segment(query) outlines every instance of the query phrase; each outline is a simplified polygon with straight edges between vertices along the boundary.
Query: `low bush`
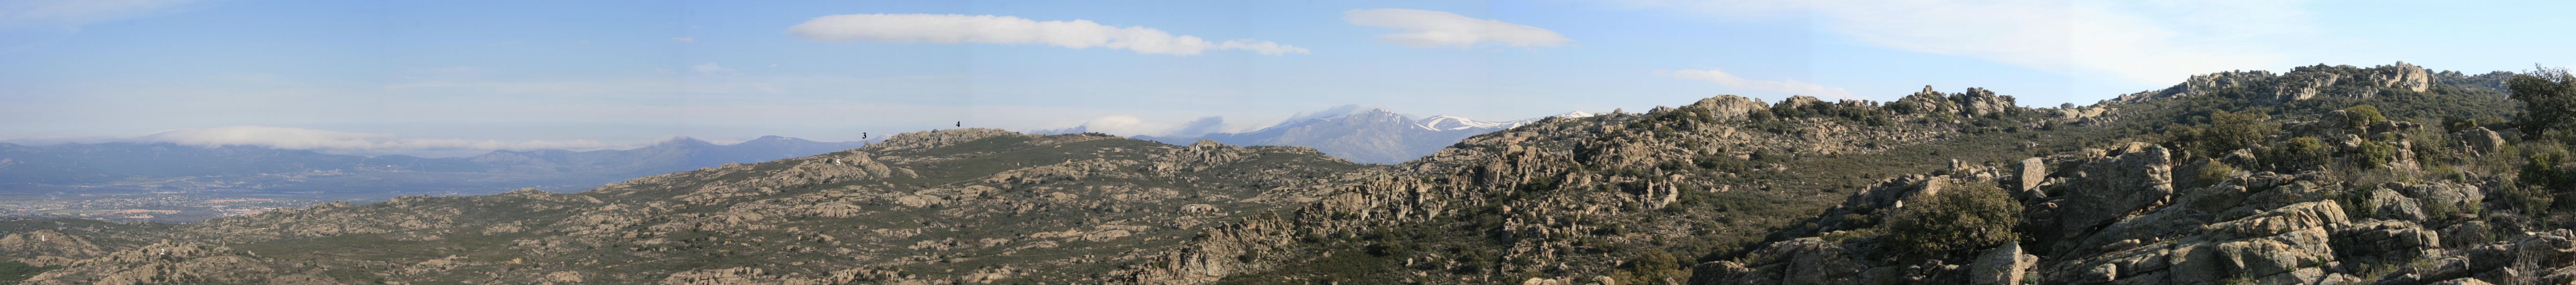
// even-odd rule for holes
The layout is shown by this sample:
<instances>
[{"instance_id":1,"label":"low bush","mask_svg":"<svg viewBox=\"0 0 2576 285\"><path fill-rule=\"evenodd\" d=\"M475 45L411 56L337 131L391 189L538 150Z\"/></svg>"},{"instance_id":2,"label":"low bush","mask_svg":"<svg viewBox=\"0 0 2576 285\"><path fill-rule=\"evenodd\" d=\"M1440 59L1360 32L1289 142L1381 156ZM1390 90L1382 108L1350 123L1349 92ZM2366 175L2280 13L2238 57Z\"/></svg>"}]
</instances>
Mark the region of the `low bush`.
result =
<instances>
[{"instance_id":1,"label":"low bush","mask_svg":"<svg viewBox=\"0 0 2576 285\"><path fill-rule=\"evenodd\" d=\"M2376 168L2385 167L2395 159L2397 155L2398 149L2394 144L2376 141L2364 141L2359 144L2359 161L2364 168Z\"/></svg>"},{"instance_id":2,"label":"low bush","mask_svg":"<svg viewBox=\"0 0 2576 285\"><path fill-rule=\"evenodd\" d=\"M2316 137L2298 137L2279 144L2263 157L2272 164L2278 172L2296 172L2302 170L2316 170L2323 169L2325 164L2331 160L2335 149Z\"/></svg>"},{"instance_id":3,"label":"low bush","mask_svg":"<svg viewBox=\"0 0 2576 285\"><path fill-rule=\"evenodd\" d=\"M1909 206L1901 209L1884 224L1888 245L1902 253L1926 256L1941 256L1964 253L2016 241L2020 237L2016 229L2023 221L2021 214L2024 207L2003 190L1989 183L1970 183L1955 187L1919 201L1910 201Z\"/></svg>"},{"instance_id":4,"label":"low bush","mask_svg":"<svg viewBox=\"0 0 2576 285\"><path fill-rule=\"evenodd\" d=\"M2211 186L2223 181L2233 175L2238 169L2225 163L2212 162L2205 166L2199 167L2193 170L2190 177L2189 184L2185 185L2184 189L2193 189Z\"/></svg>"},{"instance_id":5,"label":"low bush","mask_svg":"<svg viewBox=\"0 0 2576 285\"><path fill-rule=\"evenodd\" d=\"M2357 129L2364 128L2369 124L2375 122L2389 120L2374 105L2358 105L2344 109L2345 114L2346 126Z\"/></svg>"},{"instance_id":6,"label":"low bush","mask_svg":"<svg viewBox=\"0 0 2576 285\"><path fill-rule=\"evenodd\" d=\"M40 273L54 269L49 267L39 267L20 262L12 261L0 261L0 284L10 284L30 278Z\"/></svg>"}]
</instances>

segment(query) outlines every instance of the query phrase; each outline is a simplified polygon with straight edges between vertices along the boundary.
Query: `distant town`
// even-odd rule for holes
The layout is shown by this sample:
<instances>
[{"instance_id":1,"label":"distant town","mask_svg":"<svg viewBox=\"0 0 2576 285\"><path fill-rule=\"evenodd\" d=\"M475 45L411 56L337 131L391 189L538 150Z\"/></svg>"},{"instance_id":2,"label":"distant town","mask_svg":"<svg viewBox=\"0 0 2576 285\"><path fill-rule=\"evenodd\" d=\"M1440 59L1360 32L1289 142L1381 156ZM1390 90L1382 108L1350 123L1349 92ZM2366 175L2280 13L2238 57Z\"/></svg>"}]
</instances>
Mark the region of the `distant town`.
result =
<instances>
[{"instance_id":1,"label":"distant town","mask_svg":"<svg viewBox=\"0 0 2576 285\"><path fill-rule=\"evenodd\" d=\"M325 202L317 200L225 197L176 193L152 193L139 195L95 196L87 195L36 200L13 200L0 202L0 216L52 218L83 218L126 221L189 222L222 217L256 214L279 208L297 208Z\"/></svg>"}]
</instances>

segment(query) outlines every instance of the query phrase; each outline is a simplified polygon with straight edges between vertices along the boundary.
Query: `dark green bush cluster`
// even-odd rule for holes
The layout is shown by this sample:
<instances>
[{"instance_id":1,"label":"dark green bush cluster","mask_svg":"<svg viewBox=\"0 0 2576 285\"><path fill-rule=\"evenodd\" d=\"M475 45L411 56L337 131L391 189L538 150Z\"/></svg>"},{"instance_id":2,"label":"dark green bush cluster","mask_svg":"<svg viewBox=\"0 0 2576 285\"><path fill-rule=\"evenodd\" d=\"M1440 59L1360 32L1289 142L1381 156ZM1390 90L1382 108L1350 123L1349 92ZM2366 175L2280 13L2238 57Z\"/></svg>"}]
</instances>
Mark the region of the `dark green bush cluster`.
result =
<instances>
[{"instance_id":1,"label":"dark green bush cluster","mask_svg":"<svg viewBox=\"0 0 2576 285\"><path fill-rule=\"evenodd\" d=\"M2542 216L2547 214L2555 202L2555 196L2546 189L2534 186L2507 184L2500 190L2504 199L2513 206L2521 209L2525 215L2534 216Z\"/></svg>"},{"instance_id":2,"label":"dark green bush cluster","mask_svg":"<svg viewBox=\"0 0 2576 285\"><path fill-rule=\"evenodd\" d=\"M33 277L38 274L53 269L48 267L39 267L20 262L12 261L0 261L0 284L10 284Z\"/></svg>"},{"instance_id":3,"label":"dark green bush cluster","mask_svg":"<svg viewBox=\"0 0 2576 285\"><path fill-rule=\"evenodd\" d=\"M2531 135L2540 134L2539 130L2554 130L2576 127L2576 75L2572 75L2564 68L2537 67L2533 70L2514 76L2506 82L2510 91L2510 98L2521 101L2525 104L2521 128Z\"/></svg>"},{"instance_id":4,"label":"dark green bush cluster","mask_svg":"<svg viewBox=\"0 0 2576 285\"><path fill-rule=\"evenodd\" d=\"M2576 190L2576 167L2567 166L2567 156L2562 153L2551 152L2534 155L2520 169L2520 180L2526 185L2543 188L2550 192L2562 193Z\"/></svg>"},{"instance_id":5,"label":"dark green bush cluster","mask_svg":"<svg viewBox=\"0 0 2576 285\"><path fill-rule=\"evenodd\" d=\"M1629 256L1618 272L1612 273L1613 280L1622 284L1664 284L1666 280L1683 281L1689 277L1689 273L1674 256L1659 250L1641 250L1634 254Z\"/></svg>"},{"instance_id":6,"label":"dark green bush cluster","mask_svg":"<svg viewBox=\"0 0 2576 285\"><path fill-rule=\"evenodd\" d=\"M1805 118L1812 117L1835 118L1866 125L1877 126L1884 126L1891 122L1890 113L1884 108L1875 102L1846 100L1838 102L1816 102L1799 106L1792 106L1787 99L1779 104L1775 104L1768 112L1770 116L1753 116L1758 120L1767 119L1772 117L1783 118Z\"/></svg>"},{"instance_id":7,"label":"dark green bush cluster","mask_svg":"<svg viewBox=\"0 0 2576 285\"><path fill-rule=\"evenodd\" d=\"M1921 201L1911 201L1884 224L1888 246L1902 253L1935 256L1963 253L2016 241L2020 237L2016 229L2023 221L2021 214L2023 207L2003 190L1989 183L1971 183L1945 190Z\"/></svg>"},{"instance_id":8,"label":"dark green bush cluster","mask_svg":"<svg viewBox=\"0 0 2576 285\"><path fill-rule=\"evenodd\" d=\"M2209 117L2209 123L2204 127L2182 126L2173 127L2170 131L2173 141L2181 144L2187 150L2201 157L2223 157L2228 153L2260 142L2278 130L2278 125L2266 122L2270 117L2260 110L2251 110L2244 112L2230 112L2221 110L2213 112Z\"/></svg>"},{"instance_id":9,"label":"dark green bush cluster","mask_svg":"<svg viewBox=\"0 0 2576 285\"><path fill-rule=\"evenodd\" d=\"M2445 120L2443 126L2446 133L2466 131L2472 129L2482 127L2492 130L2501 130L2514 127L2512 120L2497 116L2487 116L2478 118L2458 117L2452 117Z\"/></svg>"},{"instance_id":10,"label":"dark green bush cluster","mask_svg":"<svg viewBox=\"0 0 2576 285\"><path fill-rule=\"evenodd\" d=\"M2374 122L2389 120L2374 105L2358 105L2345 109L2344 119L2347 126L2357 129L2364 128L2369 124Z\"/></svg>"},{"instance_id":11,"label":"dark green bush cluster","mask_svg":"<svg viewBox=\"0 0 2576 285\"><path fill-rule=\"evenodd\" d=\"M2286 172L2294 172L2298 170L2310 170L2321 169L2323 165L2330 161L2335 150L2320 139L2313 137L2297 137L2289 140L2273 147L2271 151L2263 157L2273 163L2276 169Z\"/></svg>"},{"instance_id":12,"label":"dark green bush cluster","mask_svg":"<svg viewBox=\"0 0 2576 285\"><path fill-rule=\"evenodd\" d=\"M2214 185L2227 179L2238 169L2225 163L2212 162L2204 166L2195 168L2190 175L2189 184L2184 185L2186 189L2200 188Z\"/></svg>"},{"instance_id":13,"label":"dark green bush cluster","mask_svg":"<svg viewBox=\"0 0 2576 285\"><path fill-rule=\"evenodd\" d=\"M2455 117L2446 119L2443 124L2444 130L2448 132L2457 132L2470 130L2481 126L2480 120L2468 118Z\"/></svg>"},{"instance_id":14,"label":"dark green bush cluster","mask_svg":"<svg viewBox=\"0 0 2576 285\"><path fill-rule=\"evenodd\" d=\"M2397 155L2398 149L2395 144L2371 140L2365 140L2359 144L2359 161L2364 168L2374 168L2385 167L2395 159Z\"/></svg>"}]
</instances>

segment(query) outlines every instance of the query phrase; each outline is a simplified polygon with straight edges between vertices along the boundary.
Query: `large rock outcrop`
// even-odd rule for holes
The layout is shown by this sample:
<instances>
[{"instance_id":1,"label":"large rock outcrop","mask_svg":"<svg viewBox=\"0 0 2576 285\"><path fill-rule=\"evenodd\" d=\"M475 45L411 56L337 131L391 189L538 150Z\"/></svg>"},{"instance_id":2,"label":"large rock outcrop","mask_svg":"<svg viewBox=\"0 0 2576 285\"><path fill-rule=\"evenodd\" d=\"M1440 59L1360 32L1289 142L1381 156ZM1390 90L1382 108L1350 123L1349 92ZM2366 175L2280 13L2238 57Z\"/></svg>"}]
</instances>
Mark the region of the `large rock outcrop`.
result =
<instances>
[{"instance_id":1,"label":"large rock outcrop","mask_svg":"<svg viewBox=\"0 0 2576 285\"><path fill-rule=\"evenodd\" d=\"M2060 188L2059 199L2041 207L2055 210L2055 228L2062 234L2072 234L2084 232L2120 218L2131 212L2163 203L2174 192L2171 151L2159 146L2133 146L2121 150L2113 156L2084 164L2076 169L2086 175Z\"/></svg>"},{"instance_id":2,"label":"large rock outcrop","mask_svg":"<svg viewBox=\"0 0 2576 285\"><path fill-rule=\"evenodd\" d=\"M1720 95L1720 96L1702 99L1688 106L1698 108L1709 112L1710 119L1720 121L1729 121L1746 119L1751 112L1767 112L1769 108L1768 104L1758 100L1734 95Z\"/></svg>"},{"instance_id":3,"label":"large rock outcrop","mask_svg":"<svg viewBox=\"0 0 2576 285\"><path fill-rule=\"evenodd\" d=\"M2426 69L2400 61L2393 65L2374 68L2369 78L2376 87L2406 90L2416 92L2425 92L2432 84L2432 74Z\"/></svg>"}]
</instances>

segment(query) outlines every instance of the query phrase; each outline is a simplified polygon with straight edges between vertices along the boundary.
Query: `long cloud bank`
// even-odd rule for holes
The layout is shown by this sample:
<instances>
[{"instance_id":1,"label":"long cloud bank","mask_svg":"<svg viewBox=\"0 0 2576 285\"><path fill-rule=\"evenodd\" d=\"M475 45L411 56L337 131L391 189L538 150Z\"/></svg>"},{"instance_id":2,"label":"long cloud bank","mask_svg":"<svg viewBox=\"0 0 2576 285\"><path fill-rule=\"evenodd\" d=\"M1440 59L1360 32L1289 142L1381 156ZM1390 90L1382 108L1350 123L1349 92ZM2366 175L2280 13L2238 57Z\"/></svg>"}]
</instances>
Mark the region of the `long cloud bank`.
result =
<instances>
[{"instance_id":1,"label":"long cloud bank","mask_svg":"<svg viewBox=\"0 0 2576 285\"><path fill-rule=\"evenodd\" d=\"M2153 1L1943 0L1843 1L1756 0L1628 0L1641 8L1697 11L1724 19L1776 19L1786 17L1805 17L1822 28L1865 44L1915 52L1977 58L2039 70L2147 84L2168 84L2194 74L2216 70L2260 69L2280 66L2290 60L2289 47L2279 45L2316 34L2301 0L2263 1L2193 0Z\"/></svg>"},{"instance_id":2,"label":"long cloud bank","mask_svg":"<svg viewBox=\"0 0 2576 285\"><path fill-rule=\"evenodd\" d=\"M1479 19L1448 12L1426 10L1385 8L1352 10L1345 12L1345 21L1355 25L1394 28L1403 32L1381 35L1379 39L1388 43L1411 47L1430 47L1453 46L1463 48L1484 44L1498 44L1523 47L1532 46L1561 46L1573 40L1552 30L1489 19Z\"/></svg>"},{"instance_id":3,"label":"long cloud bank","mask_svg":"<svg viewBox=\"0 0 2576 285\"><path fill-rule=\"evenodd\" d=\"M1805 95L1831 99L1867 99L1840 87L1833 87L1793 80L1781 80L1775 81L1747 79L1713 68L1702 70L1685 70L1658 72L1656 74L1670 77L1711 82L1727 87L1781 93L1789 95Z\"/></svg>"},{"instance_id":4,"label":"long cloud bank","mask_svg":"<svg viewBox=\"0 0 2576 285\"><path fill-rule=\"evenodd\" d=\"M850 14L818 17L789 28L788 33L796 38L813 41L954 44L1041 44L1075 49L1100 48L1127 50L1143 54L1196 55L1212 50L1245 50L1267 55L1308 54L1308 49L1267 41L1246 39L1211 41L1194 36L1173 34L1157 29L1138 26L1120 27L1100 24L1089 20L1055 21L1040 21L1010 16L943 14Z\"/></svg>"}]
</instances>

